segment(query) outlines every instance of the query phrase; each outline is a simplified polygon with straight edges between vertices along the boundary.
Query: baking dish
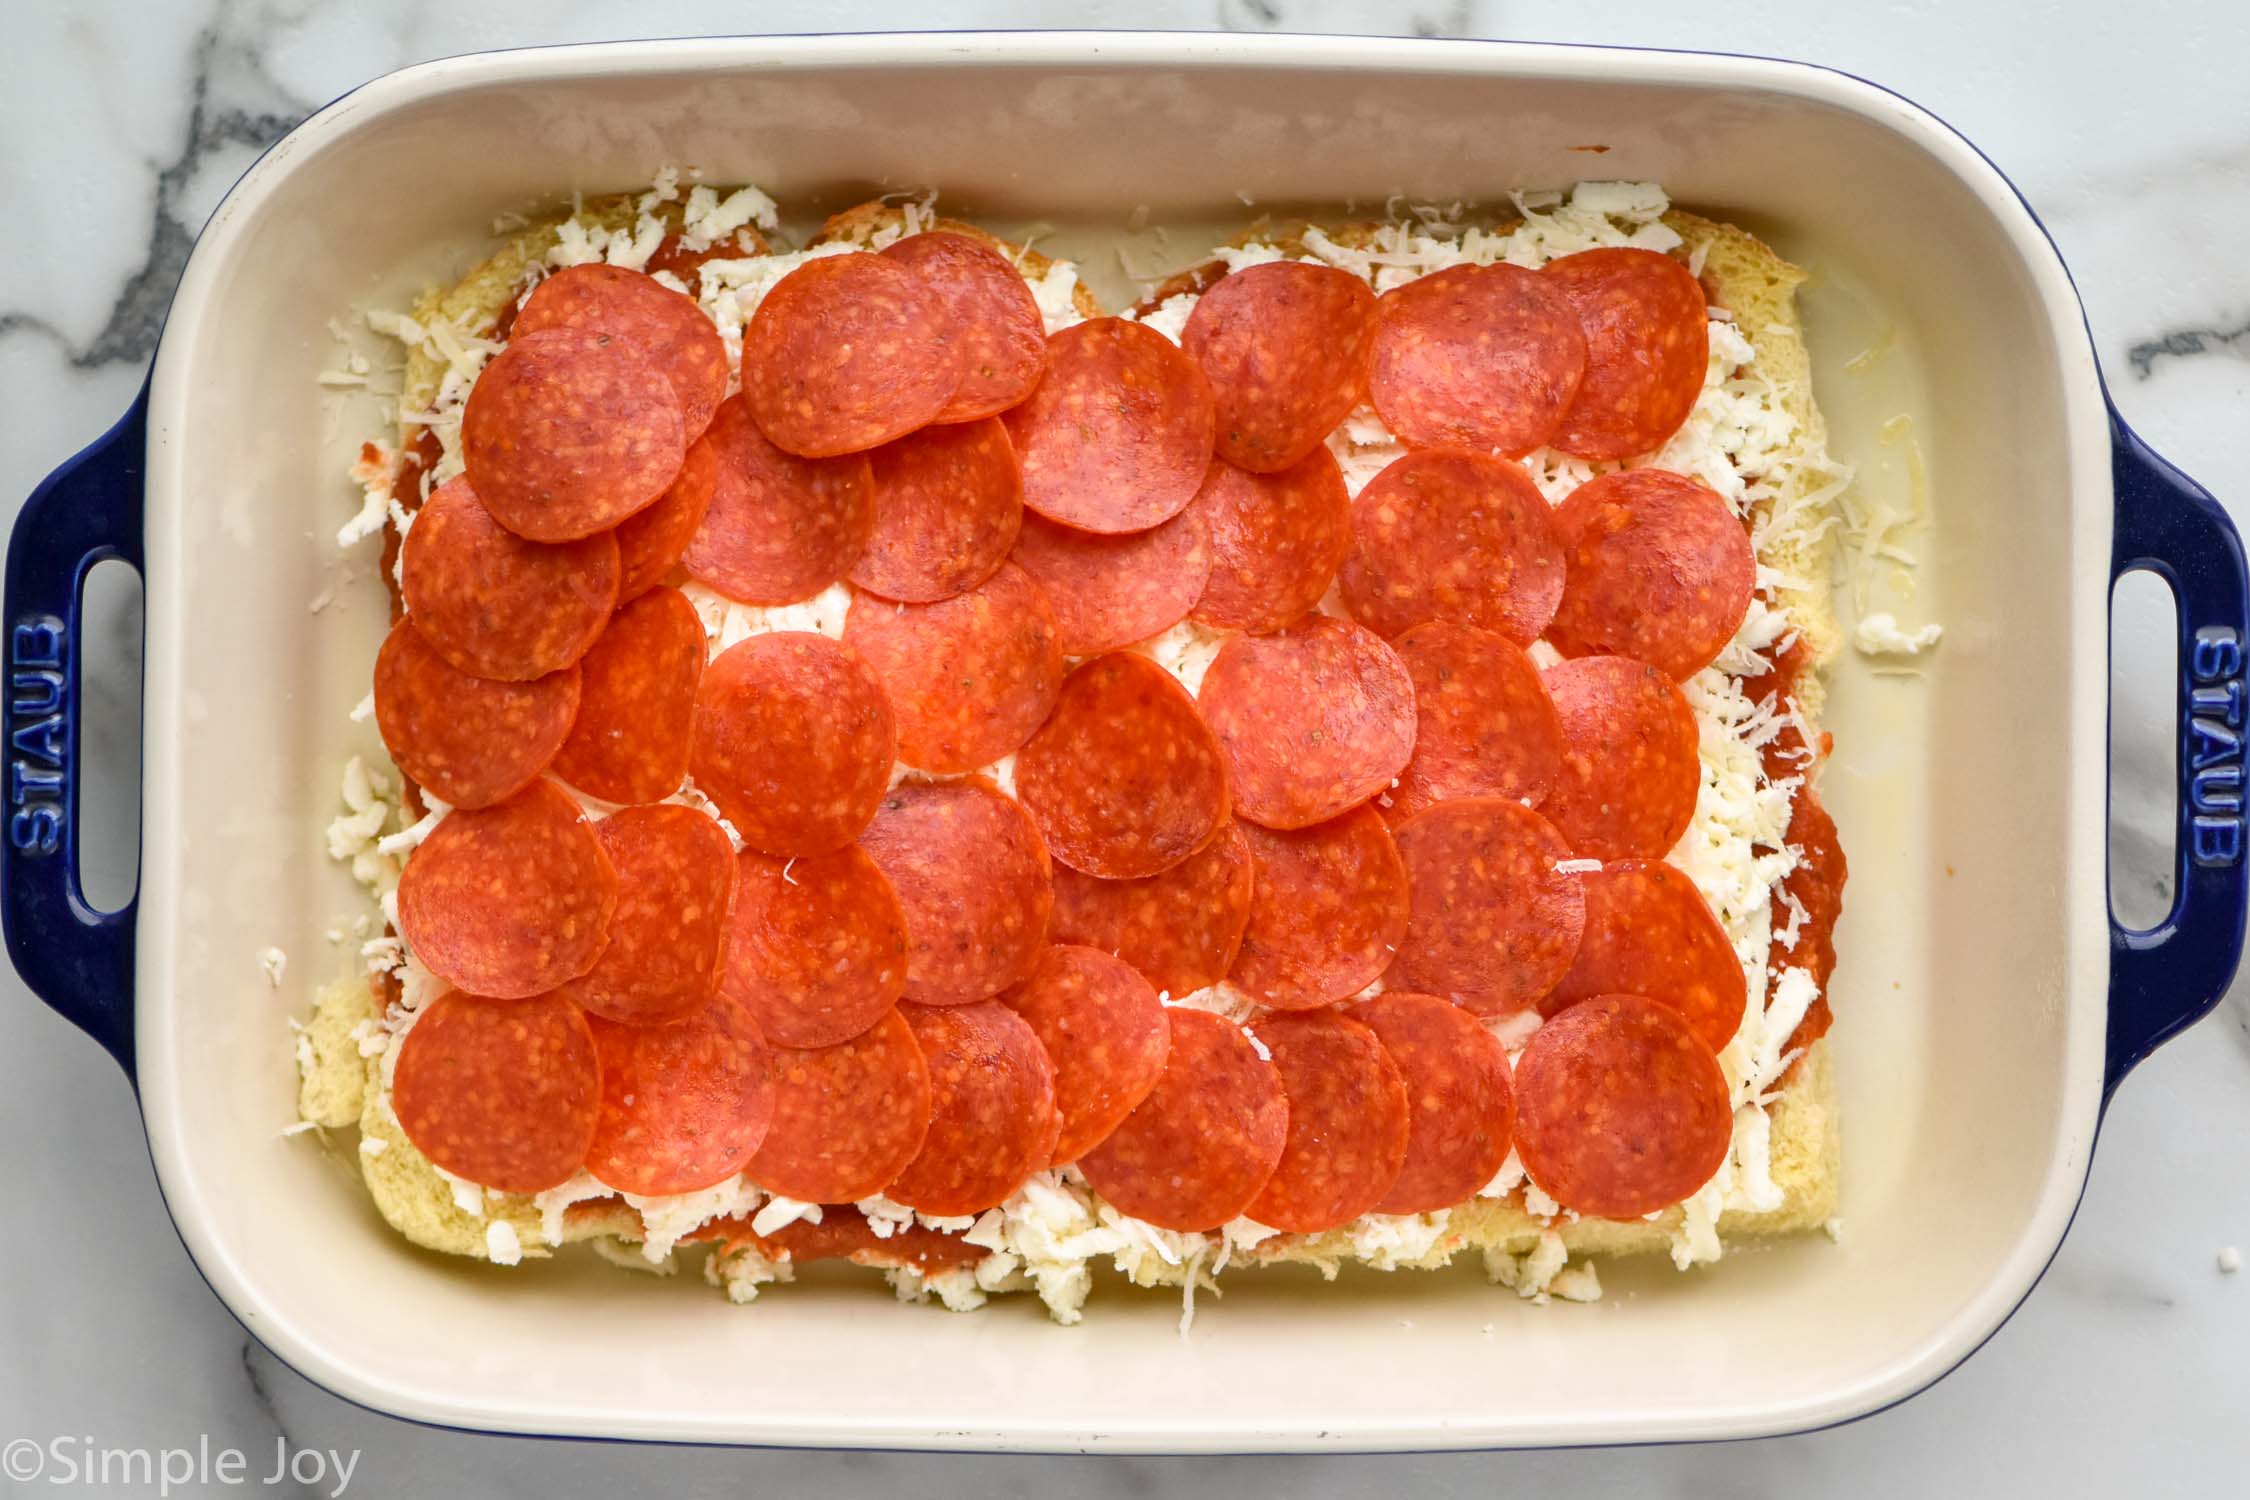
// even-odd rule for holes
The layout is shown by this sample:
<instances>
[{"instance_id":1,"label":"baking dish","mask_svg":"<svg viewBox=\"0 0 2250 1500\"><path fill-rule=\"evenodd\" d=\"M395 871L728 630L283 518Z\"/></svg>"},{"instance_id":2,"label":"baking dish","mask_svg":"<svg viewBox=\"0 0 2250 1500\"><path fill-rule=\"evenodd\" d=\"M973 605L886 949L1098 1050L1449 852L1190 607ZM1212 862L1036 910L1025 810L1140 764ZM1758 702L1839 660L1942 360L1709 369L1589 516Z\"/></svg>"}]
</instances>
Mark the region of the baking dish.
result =
<instances>
[{"instance_id":1,"label":"baking dish","mask_svg":"<svg viewBox=\"0 0 2250 1500\"><path fill-rule=\"evenodd\" d=\"M2022 1299L2059 1244L2084 1183L2104 1098L2138 1057L2216 1003L2241 949L2244 897L2239 740L2245 595L2242 549L2214 502L2141 445L2109 409L2068 274L1999 172L1939 121L1878 87L1802 65L1707 55L1369 39L1064 34L817 37L590 46L452 59L382 78L320 112L271 150L219 207L185 271L147 389L125 418L28 501L8 552L10 828L0 867L10 955L30 985L135 1075L159 1180L186 1246L220 1297L279 1357L348 1398L419 1420L517 1432L846 1446L1172 1451L1424 1449L1748 1436L1843 1421L1914 1393L1965 1357ZM1182 1341L1175 1302L1101 1292L1085 1327L1057 1330L1020 1304L965 1318L890 1308L818 1276L743 1313L591 1265L508 1273L441 1263L400 1246L334 1159L276 1133L291 1116L290 1040L256 954L278 944L314 979L345 961L322 935L360 899L317 846L343 756L374 741L348 719L383 624L380 586L363 572L325 612L353 430L326 421L315 376L336 357L323 327L346 308L391 305L457 264L497 209L640 183L669 162L828 207L933 184L970 212L1086 225L1239 220L1243 206L1472 199L1590 176L1657 179L1680 201L1745 223L1822 276L1806 307L1837 451L1867 457L1909 415L1934 497L1916 605L1949 627L1929 676L1901 683L1844 664L1827 718L1840 747L1824 786L1854 860L1835 995L1848 1157L1842 1239L1745 1252L1683 1280L1662 1265L1609 1267L1610 1306L1536 1310L1461 1274L1318 1289L1280 1274L1241 1284ZM2157 571L2180 601L2180 800L2177 904L2150 932L2114 925L2105 891L2107 600L2115 576ZM78 586L104 556L138 566L147 592L142 873L135 905L96 913L75 881ZM1841 378L1867 329L1892 351L1884 380Z\"/></svg>"}]
</instances>

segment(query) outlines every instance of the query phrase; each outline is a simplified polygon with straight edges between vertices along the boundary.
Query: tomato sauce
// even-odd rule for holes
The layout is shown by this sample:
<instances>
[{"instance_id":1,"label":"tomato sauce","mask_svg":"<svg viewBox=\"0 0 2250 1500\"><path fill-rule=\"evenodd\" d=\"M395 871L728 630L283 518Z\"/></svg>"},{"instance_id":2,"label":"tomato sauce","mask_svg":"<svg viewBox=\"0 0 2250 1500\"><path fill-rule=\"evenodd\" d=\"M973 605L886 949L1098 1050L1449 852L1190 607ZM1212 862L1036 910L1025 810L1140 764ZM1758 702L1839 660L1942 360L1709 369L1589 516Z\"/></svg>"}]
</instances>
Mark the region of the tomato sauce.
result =
<instances>
[{"instance_id":1,"label":"tomato sauce","mask_svg":"<svg viewBox=\"0 0 2250 1500\"><path fill-rule=\"evenodd\" d=\"M986 1250L963 1243L958 1237L918 1225L900 1226L880 1239L859 1210L846 1206L827 1206L820 1224L799 1220L763 1237L754 1233L745 1218L718 1221L690 1233L689 1240L719 1240L730 1254L747 1243L773 1259L800 1262L842 1258L867 1267L909 1267L926 1276L976 1264L986 1256Z\"/></svg>"}]
</instances>

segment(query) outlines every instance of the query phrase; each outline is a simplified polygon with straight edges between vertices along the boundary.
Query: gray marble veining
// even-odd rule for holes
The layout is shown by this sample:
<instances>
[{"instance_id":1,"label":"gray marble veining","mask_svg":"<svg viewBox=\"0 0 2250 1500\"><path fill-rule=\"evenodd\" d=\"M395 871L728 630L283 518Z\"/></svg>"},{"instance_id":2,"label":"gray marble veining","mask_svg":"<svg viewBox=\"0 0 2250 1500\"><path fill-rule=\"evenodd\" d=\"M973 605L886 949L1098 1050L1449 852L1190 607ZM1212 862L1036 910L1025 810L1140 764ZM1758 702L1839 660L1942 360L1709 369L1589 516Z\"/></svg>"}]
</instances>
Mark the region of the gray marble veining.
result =
<instances>
[{"instance_id":1,"label":"gray marble veining","mask_svg":"<svg viewBox=\"0 0 2250 1500\"><path fill-rule=\"evenodd\" d=\"M1222 1461L989 1459L631 1448L497 1440L410 1427L352 1407L306 1383L242 1333L204 1287L169 1230L124 1081L10 977L0 1012L0 1137L11 1144L3 1182L23 1217L0 1257L0 1439L76 1432L115 1445L234 1444L264 1473L274 1445L363 1450L357 1494L993 1494L1730 1493L2232 1493L2250 1461L2250 1278L2221 1274L2215 1252L2250 1239L2250 987L2239 987L2213 1019L2145 1065L2112 1108L2076 1229L2027 1307L1966 1367L1908 1406L1831 1433L1726 1447L1432 1458ZM1345 3L1341 0L1097 0L1079 5L803 0L773 24L793 30L1076 24L1389 32L1721 48L1823 61L1895 86L1955 122L2015 176L2073 267L2120 407L2154 444L2250 516L2250 116L2242 103L2250 24L2235 8L2178 0L2119 6L2063 0L2034 21L2019 7L1941 9L1895 0L1825 11L1754 3ZM0 427L0 490L18 495L115 416L139 381L196 230L242 167L313 107L373 74L423 58L493 46L740 29L757 13L717 0L634 8L519 0L455 7L354 5L341 0L22 0L0 29L0 222L8 226L0 291L0 378L13 419ZM2122 880L2161 886L2165 769L2132 752L2117 765ZM2121 633L2120 718L2168 713L2154 626ZM129 701L133 678L121 664L98 689Z\"/></svg>"}]
</instances>

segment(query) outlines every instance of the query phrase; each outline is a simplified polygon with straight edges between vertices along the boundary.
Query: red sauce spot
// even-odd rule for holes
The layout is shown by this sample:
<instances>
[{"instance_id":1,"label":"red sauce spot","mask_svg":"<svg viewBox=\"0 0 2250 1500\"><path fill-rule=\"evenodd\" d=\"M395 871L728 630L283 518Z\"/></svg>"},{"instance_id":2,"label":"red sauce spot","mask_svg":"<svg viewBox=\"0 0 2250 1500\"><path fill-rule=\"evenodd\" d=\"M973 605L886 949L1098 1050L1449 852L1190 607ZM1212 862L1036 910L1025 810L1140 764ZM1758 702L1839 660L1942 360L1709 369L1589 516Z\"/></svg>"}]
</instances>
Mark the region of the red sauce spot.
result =
<instances>
[{"instance_id":1,"label":"red sauce spot","mask_svg":"<svg viewBox=\"0 0 2250 1500\"><path fill-rule=\"evenodd\" d=\"M708 261L720 259L737 259L760 252L753 246L746 246L742 240L743 230L703 250L686 250L677 234L667 235L643 268L650 276L660 271L670 272L688 286L690 295L701 299L701 268Z\"/></svg>"},{"instance_id":2,"label":"red sauce spot","mask_svg":"<svg viewBox=\"0 0 2250 1500\"><path fill-rule=\"evenodd\" d=\"M1769 973L1791 966L1808 969L1822 990L1790 1038L1788 1049L1806 1048L1828 1032L1834 1018L1826 991L1836 963L1834 928L1839 917L1848 870L1835 825L1814 791L1805 787L1795 797L1786 842L1801 849L1801 861L1776 890L1770 915L1777 934L1794 920L1785 896L1804 908L1794 948L1784 946L1777 936L1768 952ZM1809 653L1801 636L1780 652L1768 672L1744 682L1745 695L1754 703L1772 695L1783 712L1794 700L1796 683L1809 667ZM1803 773L1814 760L1796 720L1785 719L1780 733L1761 749L1763 767L1770 780ZM1832 736L1823 732L1818 754L1825 756L1832 748Z\"/></svg>"},{"instance_id":3,"label":"red sauce spot","mask_svg":"<svg viewBox=\"0 0 2250 1500\"><path fill-rule=\"evenodd\" d=\"M987 1251L964 1243L957 1237L918 1225L896 1229L887 1237L878 1238L861 1212L849 1206L827 1206L820 1224L799 1220L767 1236L756 1235L745 1218L717 1221L690 1233L689 1241L719 1240L728 1254L750 1244L772 1258L802 1262L839 1258L870 1267L909 1267L926 1276L981 1262Z\"/></svg>"}]
</instances>

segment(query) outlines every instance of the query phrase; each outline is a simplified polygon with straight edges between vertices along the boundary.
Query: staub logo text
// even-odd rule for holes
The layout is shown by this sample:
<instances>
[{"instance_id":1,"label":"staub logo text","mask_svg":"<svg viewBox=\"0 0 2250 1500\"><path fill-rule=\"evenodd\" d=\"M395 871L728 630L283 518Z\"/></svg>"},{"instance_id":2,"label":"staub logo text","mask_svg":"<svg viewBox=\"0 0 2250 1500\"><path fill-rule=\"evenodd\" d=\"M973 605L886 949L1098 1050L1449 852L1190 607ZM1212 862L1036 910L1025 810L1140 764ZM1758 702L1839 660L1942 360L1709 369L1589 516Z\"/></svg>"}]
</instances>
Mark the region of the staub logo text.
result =
<instances>
[{"instance_id":1,"label":"staub logo text","mask_svg":"<svg viewBox=\"0 0 2250 1500\"><path fill-rule=\"evenodd\" d=\"M2200 866L2231 866L2240 863L2244 852L2244 764L2245 730L2244 651L2240 634L2231 627L2203 627L2193 639L2190 662L2189 702L2185 732L2193 859Z\"/></svg>"},{"instance_id":2,"label":"staub logo text","mask_svg":"<svg viewBox=\"0 0 2250 1500\"><path fill-rule=\"evenodd\" d=\"M10 844L20 853L51 855L60 848L69 804L67 756L71 707L68 700L68 628L60 618L39 614L19 621L10 630L7 728L9 741L8 791Z\"/></svg>"}]
</instances>

